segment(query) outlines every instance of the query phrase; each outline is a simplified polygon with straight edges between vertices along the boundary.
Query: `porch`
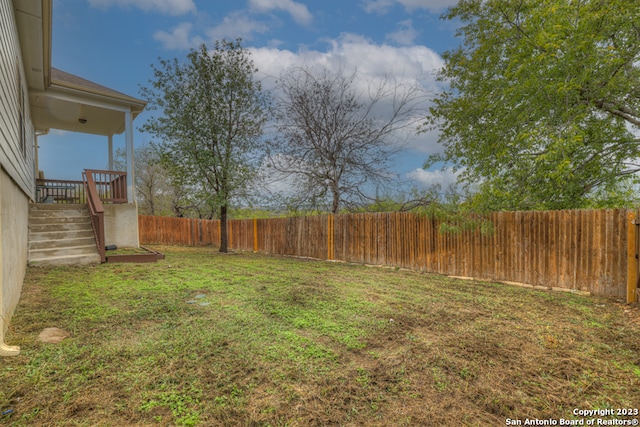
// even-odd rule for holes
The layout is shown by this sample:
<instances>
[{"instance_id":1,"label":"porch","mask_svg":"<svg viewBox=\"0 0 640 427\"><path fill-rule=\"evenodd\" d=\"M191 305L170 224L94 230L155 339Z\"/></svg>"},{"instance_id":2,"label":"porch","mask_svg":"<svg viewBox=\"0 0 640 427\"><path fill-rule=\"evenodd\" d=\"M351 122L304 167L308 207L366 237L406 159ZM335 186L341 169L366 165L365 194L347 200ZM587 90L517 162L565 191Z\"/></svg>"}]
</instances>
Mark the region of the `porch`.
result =
<instances>
[{"instance_id":1,"label":"porch","mask_svg":"<svg viewBox=\"0 0 640 427\"><path fill-rule=\"evenodd\" d=\"M82 180L60 180L40 178L36 180L36 201L30 210L29 227L29 259L30 263L79 264L109 261L106 247L138 248L137 206L127 200L126 172L99 170L84 170Z\"/></svg>"},{"instance_id":2,"label":"porch","mask_svg":"<svg viewBox=\"0 0 640 427\"><path fill-rule=\"evenodd\" d=\"M63 71L50 68L50 85L44 90L33 90L29 93L33 121L36 132L36 177L29 227L29 262L44 262L45 258L54 259L56 263L69 263L108 262L106 247L139 248L134 168L133 120L144 110L145 102ZM92 135L103 136L108 144L108 158L103 159L108 170L78 168L78 163L88 160L74 158L75 151L55 150L56 158L46 153L44 159L39 158L39 139L48 134L50 129L54 129ZM113 170L113 136L124 133L125 151L123 171ZM40 171L41 160L54 158L59 172ZM90 246L87 242L86 227L91 229L94 241L95 253L89 255ZM98 158L91 148L90 160ZM78 171L78 179L73 178L74 169ZM62 175L66 179L56 179Z\"/></svg>"}]
</instances>

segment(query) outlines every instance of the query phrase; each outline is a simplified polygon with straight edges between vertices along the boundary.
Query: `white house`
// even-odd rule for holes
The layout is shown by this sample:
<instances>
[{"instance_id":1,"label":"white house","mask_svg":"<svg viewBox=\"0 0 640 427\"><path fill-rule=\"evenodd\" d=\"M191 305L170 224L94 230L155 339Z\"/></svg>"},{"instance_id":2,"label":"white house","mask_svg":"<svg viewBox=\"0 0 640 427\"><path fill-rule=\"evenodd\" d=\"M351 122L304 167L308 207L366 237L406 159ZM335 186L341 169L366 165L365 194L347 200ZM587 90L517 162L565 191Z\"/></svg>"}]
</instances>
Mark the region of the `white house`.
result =
<instances>
[{"instance_id":1,"label":"white house","mask_svg":"<svg viewBox=\"0 0 640 427\"><path fill-rule=\"evenodd\" d=\"M138 247L137 208L134 201L133 136L133 120L145 108L145 102L60 70L51 67L51 32L52 0L0 0L0 279L0 356L18 354L19 348L5 344L5 334L19 300L27 263L50 259L68 263L104 261L104 246L112 244L124 247ZM79 176L77 182L57 181L38 170L37 138L51 129L56 129L102 135L109 145L110 165L112 160L112 135L125 133L127 157L127 173L108 171L87 171L85 179ZM75 216L78 212L91 213L92 235L91 256L75 254L79 250L82 231L73 231L73 237L64 235L67 227L53 225L53 229L44 229L45 217ZM53 246L62 242L76 242L71 250ZM72 221L64 218L65 224Z\"/></svg>"}]
</instances>

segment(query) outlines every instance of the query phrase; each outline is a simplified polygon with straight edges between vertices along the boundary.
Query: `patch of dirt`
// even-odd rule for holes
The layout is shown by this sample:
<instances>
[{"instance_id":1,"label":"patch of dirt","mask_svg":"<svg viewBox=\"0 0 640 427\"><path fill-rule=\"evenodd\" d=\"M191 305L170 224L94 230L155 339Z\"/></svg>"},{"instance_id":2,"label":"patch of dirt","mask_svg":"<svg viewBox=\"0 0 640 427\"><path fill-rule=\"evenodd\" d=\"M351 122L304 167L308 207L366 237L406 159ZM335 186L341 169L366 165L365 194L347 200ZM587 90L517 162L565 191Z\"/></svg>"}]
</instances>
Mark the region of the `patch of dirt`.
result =
<instances>
[{"instance_id":1,"label":"patch of dirt","mask_svg":"<svg viewBox=\"0 0 640 427\"><path fill-rule=\"evenodd\" d=\"M69 333L63 330L56 327L45 328L38 336L38 341L45 343L50 343L57 344L66 338L67 338L71 335Z\"/></svg>"}]
</instances>

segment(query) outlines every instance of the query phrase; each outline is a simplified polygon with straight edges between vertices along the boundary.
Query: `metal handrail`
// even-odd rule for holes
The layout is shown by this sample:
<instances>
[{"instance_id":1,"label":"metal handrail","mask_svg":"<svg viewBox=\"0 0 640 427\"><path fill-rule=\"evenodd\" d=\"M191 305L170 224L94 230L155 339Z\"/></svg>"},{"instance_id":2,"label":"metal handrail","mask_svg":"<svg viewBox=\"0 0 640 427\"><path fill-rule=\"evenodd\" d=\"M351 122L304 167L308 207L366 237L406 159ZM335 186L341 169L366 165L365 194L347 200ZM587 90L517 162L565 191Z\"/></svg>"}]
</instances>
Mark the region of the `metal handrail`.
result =
<instances>
[{"instance_id":1,"label":"metal handrail","mask_svg":"<svg viewBox=\"0 0 640 427\"><path fill-rule=\"evenodd\" d=\"M92 174L85 170L82 174L85 187L85 192L87 196L87 200L91 217L91 220L97 247L102 263L106 262L105 238L104 221L104 208L101 200Z\"/></svg>"}]
</instances>

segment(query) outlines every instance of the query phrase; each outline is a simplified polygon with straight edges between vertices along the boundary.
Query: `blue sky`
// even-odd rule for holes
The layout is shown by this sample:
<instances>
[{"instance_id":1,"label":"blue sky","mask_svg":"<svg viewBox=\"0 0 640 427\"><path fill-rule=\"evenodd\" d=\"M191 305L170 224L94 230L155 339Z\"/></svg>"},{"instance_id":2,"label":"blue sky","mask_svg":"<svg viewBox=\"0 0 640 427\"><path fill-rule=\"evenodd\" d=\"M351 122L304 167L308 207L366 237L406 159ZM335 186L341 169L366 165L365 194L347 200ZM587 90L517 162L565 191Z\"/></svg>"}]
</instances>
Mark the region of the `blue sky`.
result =
<instances>
[{"instance_id":1,"label":"blue sky","mask_svg":"<svg viewBox=\"0 0 640 427\"><path fill-rule=\"evenodd\" d=\"M212 45L215 40L242 38L244 46L250 49L264 87L268 89L277 76L290 66L325 64L350 70L356 68L363 79L373 79L388 74L419 83L432 94L442 88L433 77L434 71L442 65L442 52L456 47L455 24L438 18L454 0L111 0L53 0L52 66L133 96L140 97L139 87L147 84L152 75L151 65L159 58L184 57L189 49L204 43ZM107 138L53 130L39 139L40 168L48 178L79 179L82 168L107 168ZM432 132L410 138L396 163L395 171L401 179L419 185L453 182L451 172L424 171L420 168L428 155L439 150L436 133ZM136 130L134 138L137 146L151 141L151 137ZM151 113L144 112L133 122L137 129ZM124 145L124 136L116 135L113 140L116 148Z\"/></svg>"}]
</instances>

